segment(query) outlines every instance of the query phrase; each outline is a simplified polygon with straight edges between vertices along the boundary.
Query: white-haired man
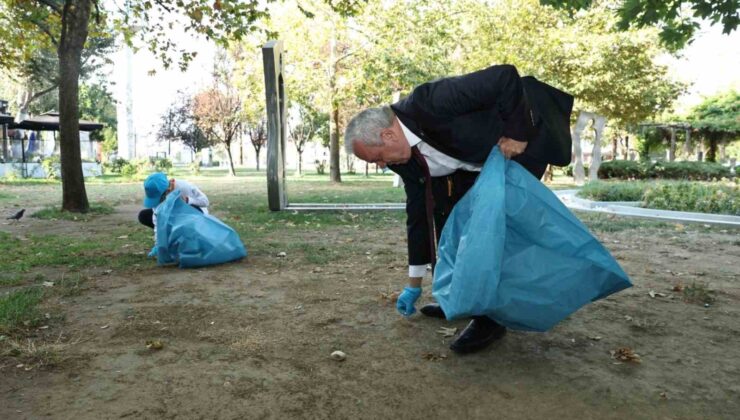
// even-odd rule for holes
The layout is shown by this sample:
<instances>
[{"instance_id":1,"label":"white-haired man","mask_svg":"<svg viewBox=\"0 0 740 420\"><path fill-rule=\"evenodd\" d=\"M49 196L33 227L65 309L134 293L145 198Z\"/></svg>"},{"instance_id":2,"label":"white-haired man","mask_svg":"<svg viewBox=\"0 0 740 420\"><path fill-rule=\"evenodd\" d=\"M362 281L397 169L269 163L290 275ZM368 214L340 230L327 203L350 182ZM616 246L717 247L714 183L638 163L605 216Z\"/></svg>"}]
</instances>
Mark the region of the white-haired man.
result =
<instances>
[{"instance_id":1,"label":"white-haired man","mask_svg":"<svg viewBox=\"0 0 740 420\"><path fill-rule=\"evenodd\" d=\"M490 152L497 144L504 156L518 162L537 178L541 178L548 164L567 165L571 157L571 143L569 121L573 100L571 96L530 77L521 78L513 65L499 65L461 76L446 78L423 84L415 88L409 96L390 106L366 109L355 116L348 124L345 134L346 151L365 161L387 167L402 177L407 198L406 204L409 265L409 283L397 300L397 310L407 317L415 312L415 302L421 294L421 285L427 264L435 262L436 243L448 216L457 202L473 184ZM506 329L491 318L482 315L475 317L450 347L454 352L467 353L482 349L505 334ZM446 317L438 304L429 304L420 309L424 315L442 318Z\"/></svg>"}]
</instances>

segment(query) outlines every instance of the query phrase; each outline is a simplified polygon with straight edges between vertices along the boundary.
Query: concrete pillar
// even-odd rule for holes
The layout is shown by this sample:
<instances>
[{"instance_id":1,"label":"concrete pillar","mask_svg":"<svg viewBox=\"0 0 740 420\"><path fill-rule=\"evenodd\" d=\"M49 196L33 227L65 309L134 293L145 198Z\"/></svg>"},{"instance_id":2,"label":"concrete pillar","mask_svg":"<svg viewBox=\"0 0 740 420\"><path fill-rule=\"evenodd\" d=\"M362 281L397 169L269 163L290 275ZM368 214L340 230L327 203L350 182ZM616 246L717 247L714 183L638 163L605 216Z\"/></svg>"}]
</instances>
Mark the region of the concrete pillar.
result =
<instances>
[{"instance_id":1,"label":"concrete pillar","mask_svg":"<svg viewBox=\"0 0 740 420\"><path fill-rule=\"evenodd\" d=\"M275 211L282 210L288 206L285 184L286 116L286 103L283 74L283 45L281 40L270 40L262 47L265 83L267 123L267 166L268 202L270 210Z\"/></svg>"},{"instance_id":2,"label":"concrete pillar","mask_svg":"<svg viewBox=\"0 0 740 420\"><path fill-rule=\"evenodd\" d=\"M594 115L594 125L595 137L592 152L592 159L589 171L589 181L594 181L598 180L598 170L601 163L601 142L602 134L606 124L606 118L599 115Z\"/></svg>"},{"instance_id":3,"label":"concrete pillar","mask_svg":"<svg viewBox=\"0 0 740 420\"><path fill-rule=\"evenodd\" d=\"M574 161L574 167L573 174L575 185L583 185L585 181L585 176L581 146L581 134L585 128L589 121L591 121L593 117L591 113L582 111L579 115L577 120L572 129L573 148L573 152L575 156Z\"/></svg>"}]
</instances>

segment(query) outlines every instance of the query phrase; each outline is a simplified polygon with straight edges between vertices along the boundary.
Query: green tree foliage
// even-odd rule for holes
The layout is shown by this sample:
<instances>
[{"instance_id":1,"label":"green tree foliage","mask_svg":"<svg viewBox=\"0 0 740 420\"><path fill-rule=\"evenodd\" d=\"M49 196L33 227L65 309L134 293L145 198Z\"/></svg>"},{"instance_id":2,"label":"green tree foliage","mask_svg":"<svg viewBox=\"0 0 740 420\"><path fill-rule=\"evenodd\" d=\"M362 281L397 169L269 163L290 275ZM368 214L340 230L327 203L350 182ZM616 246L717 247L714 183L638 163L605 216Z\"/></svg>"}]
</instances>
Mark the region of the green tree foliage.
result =
<instances>
[{"instance_id":1,"label":"green tree foliage","mask_svg":"<svg viewBox=\"0 0 740 420\"><path fill-rule=\"evenodd\" d=\"M693 128L697 130L699 136L708 143L707 160L714 162L717 158L717 150L719 142L734 142L740 138L740 94L736 89L707 98L691 110L687 117Z\"/></svg>"},{"instance_id":2,"label":"green tree foliage","mask_svg":"<svg viewBox=\"0 0 740 420\"><path fill-rule=\"evenodd\" d=\"M664 44L674 51L680 49L692 40L698 28L701 19L706 19L715 24L722 24L723 32L727 34L735 30L740 22L740 2L736 0L636 0L605 1L582 0L540 0L540 3L565 9L571 12L584 9L605 3L610 3L616 5L616 13L619 18L619 28L625 30L635 27L639 28L653 26L660 28L660 37Z\"/></svg>"},{"instance_id":3,"label":"green tree foliage","mask_svg":"<svg viewBox=\"0 0 740 420\"><path fill-rule=\"evenodd\" d=\"M108 133L107 136L114 135L117 125L117 113L116 104L111 92L108 89L108 85L104 82L81 84L79 95L79 114L80 118L94 121L104 124L106 128L112 129L114 133ZM91 132L91 140L100 141L105 140L106 133L99 131Z\"/></svg>"},{"instance_id":4,"label":"green tree foliage","mask_svg":"<svg viewBox=\"0 0 740 420\"><path fill-rule=\"evenodd\" d=\"M572 18L549 7L541 6L537 0L503 0L484 10L471 21L472 31L466 45L466 70L473 70L492 63L510 63L516 65L521 74L531 74L576 96L576 109L589 110L608 117L612 125L624 125L638 123L669 108L680 93L684 90L684 86L670 78L666 67L655 63L655 58L666 51L660 47L655 29L632 30L624 32L615 31L616 20L606 5L594 6Z\"/></svg>"}]
</instances>

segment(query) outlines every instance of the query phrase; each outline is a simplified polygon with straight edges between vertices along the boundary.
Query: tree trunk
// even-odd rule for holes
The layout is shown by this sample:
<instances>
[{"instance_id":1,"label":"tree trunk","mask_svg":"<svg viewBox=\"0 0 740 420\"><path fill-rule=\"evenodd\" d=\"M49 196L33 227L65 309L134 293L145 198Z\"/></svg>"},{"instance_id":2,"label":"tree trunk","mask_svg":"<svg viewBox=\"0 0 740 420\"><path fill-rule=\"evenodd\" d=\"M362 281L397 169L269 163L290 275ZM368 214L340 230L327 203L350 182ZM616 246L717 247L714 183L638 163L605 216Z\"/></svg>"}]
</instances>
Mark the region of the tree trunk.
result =
<instances>
[{"instance_id":1,"label":"tree trunk","mask_svg":"<svg viewBox=\"0 0 740 420\"><path fill-rule=\"evenodd\" d=\"M629 156L629 135L628 133L625 137L624 151L623 155L625 160L627 160Z\"/></svg>"},{"instance_id":2,"label":"tree trunk","mask_svg":"<svg viewBox=\"0 0 740 420\"><path fill-rule=\"evenodd\" d=\"M299 177L302 176L302 151L299 151L298 154L298 167L297 174Z\"/></svg>"},{"instance_id":3,"label":"tree trunk","mask_svg":"<svg viewBox=\"0 0 740 420\"><path fill-rule=\"evenodd\" d=\"M232 177L236 175L233 162L232 154L230 146L230 143L227 143L226 146L227 155L229 164L229 176L233 176Z\"/></svg>"},{"instance_id":4,"label":"tree trunk","mask_svg":"<svg viewBox=\"0 0 740 420\"><path fill-rule=\"evenodd\" d=\"M617 160L618 150L618 142L619 136L617 135L616 134L613 138L613 154L611 159L612 161Z\"/></svg>"},{"instance_id":5,"label":"tree trunk","mask_svg":"<svg viewBox=\"0 0 740 420\"><path fill-rule=\"evenodd\" d=\"M338 125L339 113L339 109L333 106L330 131L330 181L337 183L341 183L340 163L339 142L339 129Z\"/></svg>"},{"instance_id":6,"label":"tree trunk","mask_svg":"<svg viewBox=\"0 0 740 420\"><path fill-rule=\"evenodd\" d=\"M64 5L62 29L58 50L60 71L59 98L61 178L62 180L63 197L62 210L74 212L88 212L89 204L85 187L80 150L79 121L79 106L78 102L79 88L79 76L81 64L81 56L88 33L88 27L91 9L91 0L67 0Z\"/></svg>"},{"instance_id":7,"label":"tree trunk","mask_svg":"<svg viewBox=\"0 0 740 420\"><path fill-rule=\"evenodd\" d=\"M338 64L336 57L336 35L333 29L330 42L330 71L329 80L331 96L330 101L331 106L330 125L330 181L337 183L341 183L340 164L339 141L339 133L338 124L339 116L338 103L336 103L336 83Z\"/></svg>"},{"instance_id":8,"label":"tree trunk","mask_svg":"<svg viewBox=\"0 0 740 420\"><path fill-rule=\"evenodd\" d=\"M260 169L260 150L256 148L255 147L256 157L256 170L259 171Z\"/></svg>"},{"instance_id":9,"label":"tree trunk","mask_svg":"<svg viewBox=\"0 0 740 420\"><path fill-rule=\"evenodd\" d=\"M706 161L709 162L716 162L718 145L718 141L714 139L709 139L709 145L708 149L706 153Z\"/></svg>"},{"instance_id":10,"label":"tree trunk","mask_svg":"<svg viewBox=\"0 0 740 420\"><path fill-rule=\"evenodd\" d=\"M243 153L243 134L240 134L239 139L239 162L240 166L244 166Z\"/></svg>"}]
</instances>

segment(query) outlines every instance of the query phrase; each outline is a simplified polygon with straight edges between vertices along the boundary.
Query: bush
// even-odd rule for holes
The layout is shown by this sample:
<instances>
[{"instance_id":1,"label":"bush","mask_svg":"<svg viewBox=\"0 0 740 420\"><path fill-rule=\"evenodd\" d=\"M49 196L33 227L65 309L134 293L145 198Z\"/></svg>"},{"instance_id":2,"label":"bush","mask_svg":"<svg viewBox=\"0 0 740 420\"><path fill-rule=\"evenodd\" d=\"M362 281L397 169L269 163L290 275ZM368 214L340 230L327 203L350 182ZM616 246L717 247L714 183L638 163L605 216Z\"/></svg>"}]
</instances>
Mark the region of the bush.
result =
<instances>
[{"instance_id":1,"label":"bush","mask_svg":"<svg viewBox=\"0 0 740 420\"><path fill-rule=\"evenodd\" d=\"M151 158L150 161L152 167L155 172L162 172L166 174L169 174L173 167L172 161L167 158Z\"/></svg>"},{"instance_id":2,"label":"bush","mask_svg":"<svg viewBox=\"0 0 740 420\"><path fill-rule=\"evenodd\" d=\"M707 184L692 182L657 184L647 189L644 193L642 207L682 211L736 215L740 215L740 188L736 185L728 184Z\"/></svg>"},{"instance_id":3,"label":"bush","mask_svg":"<svg viewBox=\"0 0 740 420\"><path fill-rule=\"evenodd\" d=\"M731 175L729 167L725 167L719 163L707 162L656 162L652 167L652 177L662 179L676 179L699 180L709 181L713 179L729 178Z\"/></svg>"},{"instance_id":4,"label":"bush","mask_svg":"<svg viewBox=\"0 0 740 420\"><path fill-rule=\"evenodd\" d=\"M314 163L315 163L316 170L319 175L323 175L325 173L326 167L326 160L319 161L317 158Z\"/></svg>"},{"instance_id":5,"label":"bush","mask_svg":"<svg viewBox=\"0 0 740 420\"><path fill-rule=\"evenodd\" d=\"M602 162L598 170L598 178L603 179L610 179L614 178L621 179L643 179L647 178L648 169L650 164L647 164L643 162L619 160Z\"/></svg>"},{"instance_id":6,"label":"bush","mask_svg":"<svg viewBox=\"0 0 740 420\"><path fill-rule=\"evenodd\" d=\"M612 182L596 181L585 184L578 193L578 196L590 199L596 201L642 201L644 192L648 185L644 182Z\"/></svg>"},{"instance_id":7,"label":"bush","mask_svg":"<svg viewBox=\"0 0 740 420\"><path fill-rule=\"evenodd\" d=\"M41 161L41 165L44 170L47 179L59 179L58 172L60 169L60 156L52 156L46 158Z\"/></svg>"},{"instance_id":8,"label":"bush","mask_svg":"<svg viewBox=\"0 0 740 420\"><path fill-rule=\"evenodd\" d=\"M109 162L103 163L103 168L105 172L117 174L121 174L123 167L129 164L128 160L121 158L117 158Z\"/></svg>"},{"instance_id":9,"label":"bush","mask_svg":"<svg viewBox=\"0 0 740 420\"><path fill-rule=\"evenodd\" d=\"M615 160L603 162L599 168L597 176L601 179L665 179L688 180L699 180L710 181L712 180L731 177L730 169L720 164L709 162L658 162L654 163L642 161L635 161Z\"/></svg>"}]
</instances>

